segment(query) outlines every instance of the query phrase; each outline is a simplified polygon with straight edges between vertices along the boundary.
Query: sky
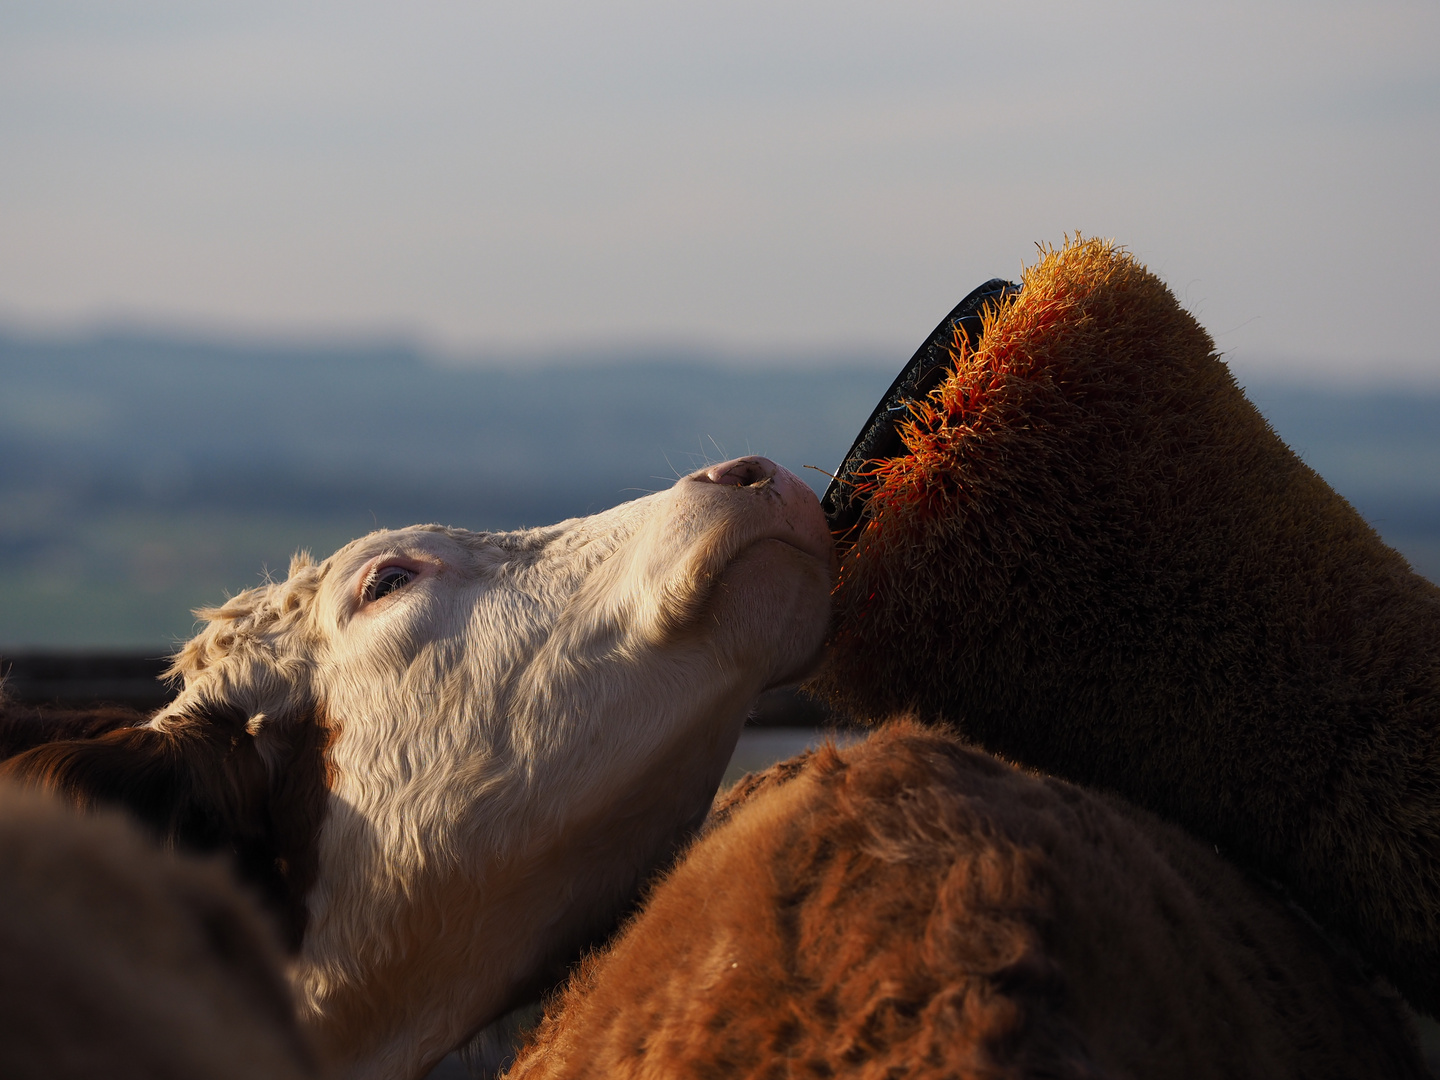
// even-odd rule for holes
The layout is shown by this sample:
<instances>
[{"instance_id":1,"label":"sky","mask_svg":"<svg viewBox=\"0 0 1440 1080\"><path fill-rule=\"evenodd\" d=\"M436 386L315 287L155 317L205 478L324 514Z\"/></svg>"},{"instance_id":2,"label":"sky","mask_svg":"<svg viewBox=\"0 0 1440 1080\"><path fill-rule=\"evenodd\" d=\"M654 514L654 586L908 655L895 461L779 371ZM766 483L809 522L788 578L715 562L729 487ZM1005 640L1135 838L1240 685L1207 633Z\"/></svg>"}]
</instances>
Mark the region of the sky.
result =
<instances>
[{"instance_id":1,"label":"sky","mask_svg":"<svg viewBox=\"0 0 1440 1080\"><path fill-rule=\"evenodd\" d=\"M894 354L898 366L956 300L989 276L1016 277L1038 249L1076 231L1115 238L1165 279L1240 370L1283 378L1440 382L1440 2L1235 2L824 3L795 0L404 3L243 0L0 0L0 325L50 331L117 323L264 337L406 338L458 358L555 350L693 346L738 355Z\"/></svg>"}]
</instances>

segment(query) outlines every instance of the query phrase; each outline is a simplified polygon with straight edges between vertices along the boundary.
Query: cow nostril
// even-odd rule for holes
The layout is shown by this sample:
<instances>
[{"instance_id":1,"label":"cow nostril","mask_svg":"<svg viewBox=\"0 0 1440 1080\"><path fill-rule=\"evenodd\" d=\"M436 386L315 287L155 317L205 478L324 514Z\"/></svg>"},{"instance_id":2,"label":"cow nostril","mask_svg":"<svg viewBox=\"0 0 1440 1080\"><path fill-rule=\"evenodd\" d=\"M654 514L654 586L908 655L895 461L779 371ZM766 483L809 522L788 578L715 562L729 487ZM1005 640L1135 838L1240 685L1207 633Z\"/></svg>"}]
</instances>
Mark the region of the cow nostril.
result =
<instances>
[{"instance_id":1,"label":"cow nostril","mask_svg":"<svg viewBox=\"0 0 1440 1080\"><path fill-rule=\"evenodd\" d=\"M752 486L773 478L776 474L778 468L775 463L764 457L749 456L711 466L696 475L695 479L720 485L741 487Z\"/></svg>"}]
</instances>

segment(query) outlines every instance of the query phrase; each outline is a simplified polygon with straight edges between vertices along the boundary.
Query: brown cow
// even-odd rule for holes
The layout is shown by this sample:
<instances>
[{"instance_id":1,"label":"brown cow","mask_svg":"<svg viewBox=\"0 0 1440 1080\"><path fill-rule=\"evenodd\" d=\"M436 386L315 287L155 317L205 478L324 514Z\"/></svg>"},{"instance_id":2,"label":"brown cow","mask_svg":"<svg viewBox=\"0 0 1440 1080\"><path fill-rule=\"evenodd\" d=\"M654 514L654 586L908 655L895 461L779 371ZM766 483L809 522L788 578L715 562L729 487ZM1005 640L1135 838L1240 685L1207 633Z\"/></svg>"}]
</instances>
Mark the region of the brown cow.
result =
<instances>
[{"instance_id":1,"label":"brown cow","mask_svg":"<svg viewBox=\"0 0 1440 1080\"><path fill-rule=\"evenodd\" d=\"M117 813L79 816L56 800L3 783L0 787L0 1074L10 1080L154 1080L159 1077L180 1080L298 1080L319 1075L296 1022L278 941L255 905L237 892L226 867L166 855Z\"/></svg>"},{"instance_id":2,"label":"brown cow","mask_svg":"<svg viewBox=\"0 0 1440 1080\"><path fill-rule=\"evenodd\" d=\"M902 417L897 454L842 470L843 487L865 502L865 520L842 562L823 689L837 705L865 716L907 711L953 723L986 750L1126 798L1182 825L1249 869L1283 883L1319 922L1348 938L1420 1008L1440 1016L1440 588L1414 573L1356 512L1280 440L1238 387L1207 334L1160 280L1112 243L1076 240L1026 271L1023 290L993 306L974 349L947 325L934 344L955 347L941 382Z\"/></svg>"},{"instance_id":3,"label":"brown cow","mask_svg":"<svg viewBox=\"0 0 1440 1080\"><path fill-rule=\"evenodd\" d=\"M551 1010L509 1079L826 1076L937 1078L1026 1077L1401 1078L1426 1076L1412 1029L1395 994L1364 973L1281 900L1183 832L1141 811L1058 780L1022 772L947 735L901 722L844 751L827 748L745 781L718 804L713 823L611 948L589 960Z\"/></svg>"}]
</instances>

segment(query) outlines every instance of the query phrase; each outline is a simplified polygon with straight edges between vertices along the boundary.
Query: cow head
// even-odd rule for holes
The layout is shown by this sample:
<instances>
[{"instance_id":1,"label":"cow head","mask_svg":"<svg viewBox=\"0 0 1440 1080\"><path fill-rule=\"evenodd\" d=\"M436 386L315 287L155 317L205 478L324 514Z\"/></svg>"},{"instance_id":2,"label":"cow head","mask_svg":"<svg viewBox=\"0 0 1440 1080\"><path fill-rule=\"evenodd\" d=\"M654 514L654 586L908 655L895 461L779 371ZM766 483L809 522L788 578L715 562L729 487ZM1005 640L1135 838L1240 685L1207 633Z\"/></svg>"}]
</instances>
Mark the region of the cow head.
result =
<instances>
[{"instance_id":1,"label":"cow head","mask_svg":"<svg viewBox=\"0 0 1440 1080\"><path fill-rule=\"evenodd\" d=\"M413 1075L506 1008L614 919L705 813L753 700L762 690L804 676L818 655L828 615L833 545L817 500L803 482L765 459L747 458L697 472L668 489L598 515L522 532L498 534L428 526L372 533L318 563L298 557L285 581L254 588L201 615L209 622L174 661L184 689L143 728L110 733L110 756L72 741L28 752L51 757L33 769L61 788L81 775L133 789L137 769L168 778L158 823L186 797L191 831L211 829L233 848L289 920L299 1005L327 1056L357 1075ZM131 781L112 779L121 758Z\"/></svg>"}]
</instances>

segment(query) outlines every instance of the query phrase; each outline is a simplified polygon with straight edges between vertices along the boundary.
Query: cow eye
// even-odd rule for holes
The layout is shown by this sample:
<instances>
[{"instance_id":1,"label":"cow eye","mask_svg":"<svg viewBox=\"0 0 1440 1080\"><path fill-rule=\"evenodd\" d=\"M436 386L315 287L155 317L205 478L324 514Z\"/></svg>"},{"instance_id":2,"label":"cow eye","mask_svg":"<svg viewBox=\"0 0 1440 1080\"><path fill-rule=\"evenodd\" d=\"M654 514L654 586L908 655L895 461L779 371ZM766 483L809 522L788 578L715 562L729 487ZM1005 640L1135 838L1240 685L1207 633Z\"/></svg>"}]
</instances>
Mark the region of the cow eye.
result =
<instances>
[{"instance_id":1,"label":"cow eye","mask_svg":"<svg viewBox=\"0 0 1440 1080\"><path fill-rule=\"evenodd\" d=\"M403 566L393 565L380 568L371 577L364 591L364 602L373 602L405 586L417 575L411 570Z\"/></svg>"}]
</instances>

